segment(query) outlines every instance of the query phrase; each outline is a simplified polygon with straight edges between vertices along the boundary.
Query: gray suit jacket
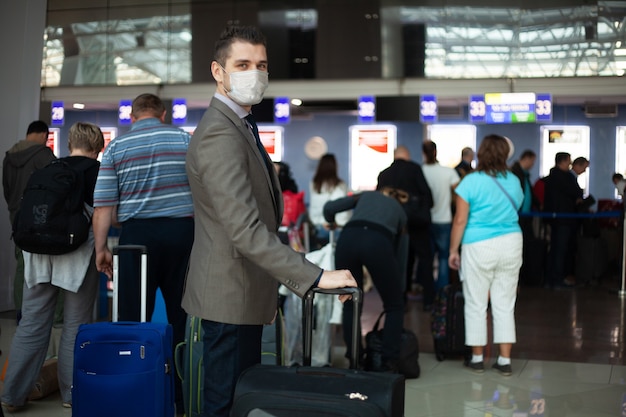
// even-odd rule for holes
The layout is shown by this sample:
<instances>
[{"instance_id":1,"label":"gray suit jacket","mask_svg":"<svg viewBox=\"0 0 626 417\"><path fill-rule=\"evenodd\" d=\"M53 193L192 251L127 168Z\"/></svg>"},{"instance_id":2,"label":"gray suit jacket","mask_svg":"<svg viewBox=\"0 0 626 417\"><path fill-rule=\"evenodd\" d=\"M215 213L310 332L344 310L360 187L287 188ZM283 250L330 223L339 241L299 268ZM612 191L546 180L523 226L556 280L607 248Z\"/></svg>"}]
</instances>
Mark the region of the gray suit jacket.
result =
<instances>
[{"instance_id":1,"label":"gray suit jacket","mask_svg":"<svg viewBox=\"0 0 626 417\"><path fill-rule=\"evenodd\" d=\"M204 319L231 324L264 324L270 322L276 310L278 282L282 283L301 297L313 284L321 272L320 268L306 260L302 254L281 243L276 233L281 222L283 209L278 180L273 169L269 170L246 123L221 101L213 98L191 140L187 156L187 172L194 202L195 224L195 236L182 304L187 313Z\"/></svg>"}]
</instances>

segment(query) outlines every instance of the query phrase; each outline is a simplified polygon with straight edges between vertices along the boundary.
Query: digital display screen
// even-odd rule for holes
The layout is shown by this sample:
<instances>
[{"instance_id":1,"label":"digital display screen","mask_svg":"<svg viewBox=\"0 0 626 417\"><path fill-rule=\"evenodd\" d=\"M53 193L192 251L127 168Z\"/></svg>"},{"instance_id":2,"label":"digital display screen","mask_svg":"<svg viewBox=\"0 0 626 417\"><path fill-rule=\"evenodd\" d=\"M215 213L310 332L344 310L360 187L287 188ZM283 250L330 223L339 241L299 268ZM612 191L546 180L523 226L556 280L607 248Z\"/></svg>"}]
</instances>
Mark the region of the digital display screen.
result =
<instances>
[{"instance_id":1,"label":"digital display screen","mask_svg":"<svg viewBox=\"0 0 626 417\"><path fill-rule=\"evenodd\" d=\"M534 93L485 93L486 117L486 123L491 124L514 123L526 123L535 122L536 118L535 111L535 103L536 97Z\"/></svg>"},{"instance_id":2,"label":"digital display screen","mask_svg":"<svg viewBox=\"0 0 626 417\"><path fill-rule=\"evenodd\" d=\"M375 112L377 121L420 121L420 96L376 96L376 108Z\"/></svg>"},{"instance_id":3,"label":"digital display screen","mask_svg":"<svg viewBox=\"0 0 626 417\"><path fill-rule=\"evenodd\" d=\"M488 93L483 95L471 95L469 99L469 118L472 123L503 124L546 122L552 121L552 106L551 95L543 93L539 94L531 93Z\"/></svg>"}]
</instances>

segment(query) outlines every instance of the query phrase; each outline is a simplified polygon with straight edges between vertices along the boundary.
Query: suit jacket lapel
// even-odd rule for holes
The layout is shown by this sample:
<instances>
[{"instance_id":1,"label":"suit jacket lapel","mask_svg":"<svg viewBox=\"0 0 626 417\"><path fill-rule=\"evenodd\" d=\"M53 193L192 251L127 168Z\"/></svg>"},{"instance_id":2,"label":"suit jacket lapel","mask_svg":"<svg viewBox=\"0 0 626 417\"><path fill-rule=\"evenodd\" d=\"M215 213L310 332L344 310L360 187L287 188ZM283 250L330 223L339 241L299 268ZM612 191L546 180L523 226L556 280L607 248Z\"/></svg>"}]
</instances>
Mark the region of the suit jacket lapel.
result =
<instances>
[{"instance_id":1,"label":"suit jacket lapel","mask_svg":"<svg viewBox=\"0 0 626 417\"><path fill-rule=\"evenodd\" d=\"M283 209L282 195L278 179L274 171L269 172L265 157L269 161L270 169L272 164L268 154L262 155L256 144L256 139L245 121L237 116L226 104L217 99L212 99L210 105L213 106L231 120L231 121L237 128L245 139L250 149L263 169L273 201L277 220L277 224L281 225Z\"/></svg>"}]
</instances>

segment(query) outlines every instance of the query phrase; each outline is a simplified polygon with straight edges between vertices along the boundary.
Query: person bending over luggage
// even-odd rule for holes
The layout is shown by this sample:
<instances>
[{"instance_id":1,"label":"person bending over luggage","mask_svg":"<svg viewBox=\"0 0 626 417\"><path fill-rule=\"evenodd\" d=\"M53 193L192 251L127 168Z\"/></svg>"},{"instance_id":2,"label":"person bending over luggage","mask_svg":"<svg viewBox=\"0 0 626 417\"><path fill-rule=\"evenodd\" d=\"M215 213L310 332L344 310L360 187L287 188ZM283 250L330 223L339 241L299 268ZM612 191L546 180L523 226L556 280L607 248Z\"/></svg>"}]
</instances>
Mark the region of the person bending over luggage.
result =
<instances>
[{"instance_id":1,"label":"person bending over luggage","mask_svg":"<svg viewBox=\"0 0 626 417\"><path fill-rule=\"evenodd\" d=\"M369 191L331 201L324 205L324 217L330 225L334 224L336 214L353 208L351 219L345 224L337 242L335 258L335 267L339 269L349 269L361 289L363 288L363 267L366 267L381 298L385 312L383 348L383 363L373 365L371 371L390 372L397 372L400 345L403 326L404 304L405 267L408 248L408 235L406 231L407 218L404 210L395 198L403 198L389 188L384 188L379 191ZM353 303L345 303L343 307L343 336L347 347L352 346L351 326L353 318ZM352 362L349 347L345 356ZM360 345L359 352L364 351Z\"/></svg>"},{"instance_id":2,"label":"person bending over luggage","mask_svg":"<svg viewBox=\"0 0 626 417\"><path fill-rule=\"evenodd\" d=\"M493 320L493 333L494 343L499 344L499 357L492 367L504 375L511 375L511 345L516 342L514 311L519 273L522 262L522 235L518 220L518 211L522 203L524 196L519 180L507 167L506 163L510 149L507 139L498 135L487 135L479 146L477 170L465 176L456 189L456 209L451 235L449 267L459 270L465 301L465 345L472 347L472 359L463 363L475 372L484 373L483 349L487 342L487 308L490 301ZM461 256L458 250L462 242L463 248Z\"/></svg>"},{"instance_id":3,"label":"person bending over luggage","mask_svg":"<svg viewBox=\"0 0 626 417\"><path fill-rule=\"evenodd\" d=\"M62 405L70 409L72 402L71 396L74 344L79 325L92 321L93 308L99 284L99 275L96 269L93 233L90 229L88 240L77 249L64 255L52 255L24 252L25 272L25 280L23 292L22 317L12 342L1 401L3 406L10 412L17 411L25 406L44 362L48 348L58 294L64 292L64 319L58 354L58 379ZM93 211L93 193L100 164L96 159L104 144L103 134L95 124L78 122L70 128L68 141L70 156L61 159L77 169L80 163L85 182L84 191L84 201L90 212Z\"/></svg>"}]
</instances>

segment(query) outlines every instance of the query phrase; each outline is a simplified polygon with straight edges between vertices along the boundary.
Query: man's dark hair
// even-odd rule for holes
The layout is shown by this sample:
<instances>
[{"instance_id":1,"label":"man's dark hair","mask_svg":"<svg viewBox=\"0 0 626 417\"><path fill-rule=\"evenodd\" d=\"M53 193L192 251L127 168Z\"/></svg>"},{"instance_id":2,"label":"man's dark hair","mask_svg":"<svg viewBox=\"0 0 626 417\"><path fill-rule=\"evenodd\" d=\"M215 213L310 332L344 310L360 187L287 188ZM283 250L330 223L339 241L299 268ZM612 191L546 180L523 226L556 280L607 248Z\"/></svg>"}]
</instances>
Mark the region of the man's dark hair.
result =
<instances>
[{"instance_id":1,"label":"man's dark hair","mask_svg":"<svg viewBox=\"0 0 626 417\"><path fill-rule=\"evenodd\" d=\"M143 115L149 114L157 118L161 116L166 109L164 104L161 99L157 96L149 93L145 93L138 96L133 100L132 105L132 115L137 118Z\"/></svg>"},{"instance_id":2,"label":"man's dark hair","mask_svg":"<svg viewBox=\"0 0 626 417\"><path fill-rule=\"evenodd\" d=\"M565 152L557 152L555 156L555 165L557 165L557 166L562 162L567 160L571 158L571 156L569 153Z\"/></svg>"},{"instance_id":3,"label":"man's dark hair","mask_svg":"<svg viewBox=\"0 0 626 417\"><path fill-rule=\"evenodd\" d=\"M462 158L468 157L469 156L473 154L474 154L474 150L470 147L464 147L462 150Z\"/></svg>"},{"instance_id":4,"label":"man's dark hair","mask_svg":"<svg viewBox=\"0 0 626 417\"><path fill-rule=\"evenodd\" d=\"M229 26L221 33L220 38L216 41L214 51L214 60L224 67L227 59L229 57L231 44L237 41L241 41L256 45L262 45L266 47L266 39L262 33L255 27L251 26Z\"/></svg>"},{"instance_id":5,"label":"man's dark hair","mask_svg":"<svg viewBox=\"0 0 626 417\"><path fill-rule=\"evenodd\" d=\"M577 157L577 158L573 160L572 165L581 165L585 164L585 165L589 163L589 162L586 158L581 156L582 157Z\"/></svg>"},{"instance_id":6,"label":"man's dark hair","mask_svg":"<svg viewBox=\"0 0 626 417\"><path fill-rule=\"evenodd\" d=\"M524 150L519 159L532 158L536 157L536 153L534 151L527 149L528 150Z\"/></svg>"},{"instance_id":7,"label":"man's dark hair","mask_svg":"<svg viewBox=\"0 0 626 417\"><path fill-rule=\"evenodd\" d=\"M422 146L422 150L427 164L432 164L436 163L436 152L437 148L435 143L429 140L427 140L423 142Z\"/></svg>"},{"instance_id":8,"label":"man's dark hair","mask_svg":"<svg viewBox=\"0 0 626 417\"><path fill-rule=\"evenodd\" d=\"M30 123L27 129L27 135L33 133L48 133L49 129L48 125L44 122L40 120L36 121L34 121Z\"/></svg>"}]
</instances>

